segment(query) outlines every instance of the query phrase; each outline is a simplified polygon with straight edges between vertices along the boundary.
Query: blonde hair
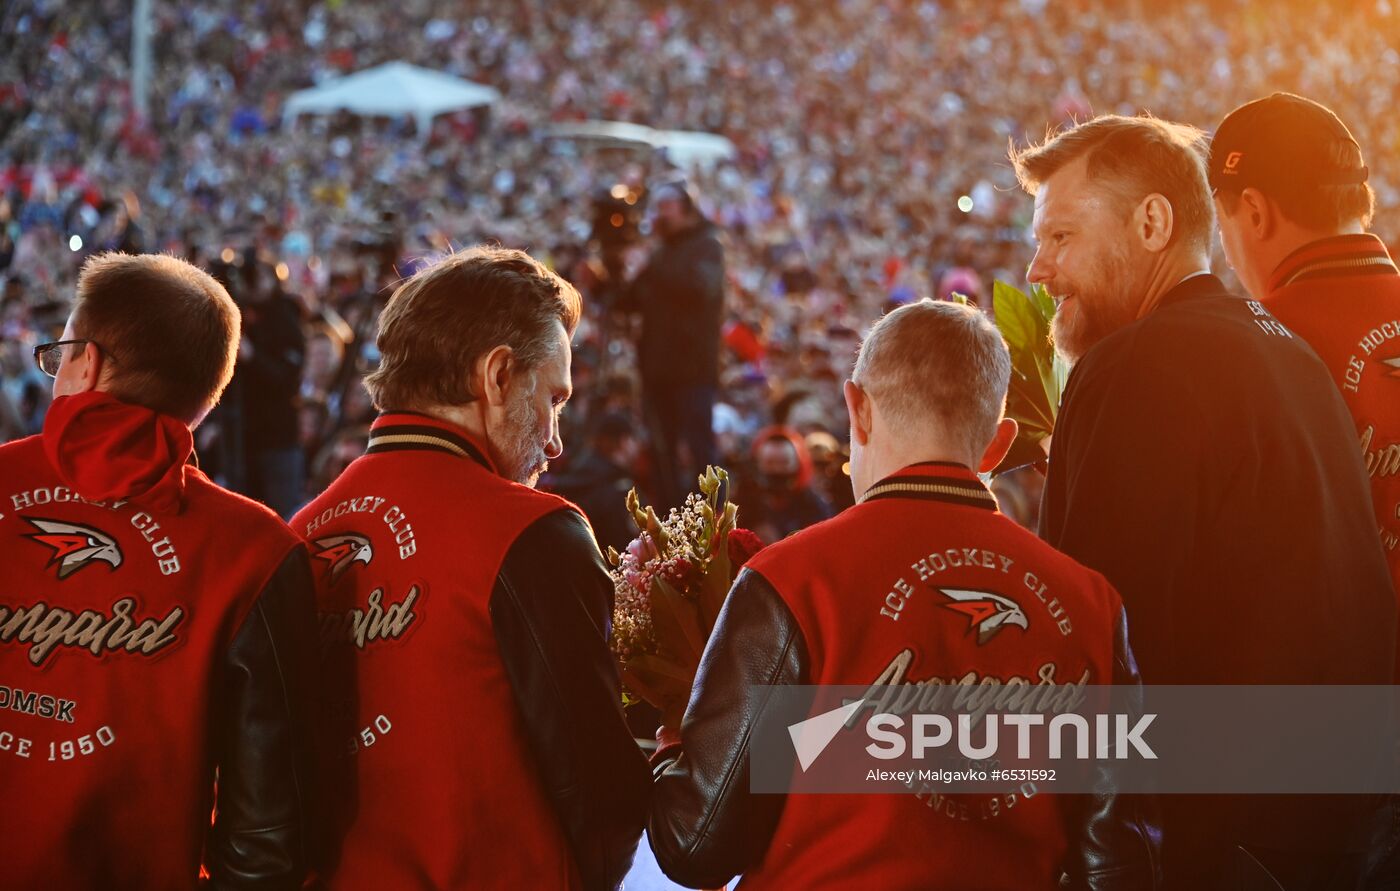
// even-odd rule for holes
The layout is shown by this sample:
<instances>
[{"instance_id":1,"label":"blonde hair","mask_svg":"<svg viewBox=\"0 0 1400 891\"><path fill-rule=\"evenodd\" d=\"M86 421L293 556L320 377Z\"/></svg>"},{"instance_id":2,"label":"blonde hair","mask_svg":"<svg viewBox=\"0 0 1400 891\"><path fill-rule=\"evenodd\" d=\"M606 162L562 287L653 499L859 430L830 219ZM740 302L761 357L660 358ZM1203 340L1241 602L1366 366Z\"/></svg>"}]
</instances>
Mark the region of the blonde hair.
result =
<instances>
[{"instance_id":1,"label":"blonde hair","mask_svg":"<svg viewBox=\"0 0 1400 891\"><path fill-rule=\"evenodd\" d=\"M1056 172L1083 157L1087 159L1087 175L1117 197L1126 217L1148 194L1162 194L1172 206L1174 223L1171 241L1209 252L1214 223L1214 209L1206 174L1204 133L1194 126L1162 120L1150 115L1134 116L1102 115L1019 150L1013 146L1008 153L1022 188L1032 196Z\"/></svg>"}]
</instances>

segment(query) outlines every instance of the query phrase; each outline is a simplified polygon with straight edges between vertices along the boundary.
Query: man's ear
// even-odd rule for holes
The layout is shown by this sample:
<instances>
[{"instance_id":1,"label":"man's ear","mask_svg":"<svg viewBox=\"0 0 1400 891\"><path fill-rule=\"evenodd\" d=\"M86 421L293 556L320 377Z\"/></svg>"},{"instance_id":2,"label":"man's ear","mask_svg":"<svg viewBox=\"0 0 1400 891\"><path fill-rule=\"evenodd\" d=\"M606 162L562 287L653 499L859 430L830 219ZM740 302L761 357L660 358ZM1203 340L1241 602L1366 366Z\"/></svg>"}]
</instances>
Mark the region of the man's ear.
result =
<instances>
[{"instance_id":1,"label":"man's ear","mask_svg":"<svg viewBox=\"0 0 1400 891\"><path fill-rule=\"evenodd\" d=\"M1277 207L1260 190L1251 187L1243 190L1240 197L1237 215L1241 217L1246 227L1257 240L1263 240L1272 236L1277 228L1279 220Z\"/></svg>"},{"instance_id":2,"label":"man's ear","mask_svg":"<svg viewBox=\"0 0 1400 891\"><path fill-rule=\"evenodd\" d=\"M844 382L843 391L850 421L851 436L856 443L863 446L868 444L873 423L872 403L867 393L851 379Z\"/></svg>"},{"instance_id":3,"label":"man's ear","mask_svg":"<svg viewBox=\"0 0 1400 891\"><path fill-rule=\"evenodd\" d=\"M488 406L500 407L507 403L506 393L519 367L511 347L503 344L494 348L478 360L473 389L481 394Z\"/></svg>"},{"instance_id":4,"label":"man's ear","mask_svg":"<svg viewBox=\"0 0 1400 891\"><path fill-rule=\"evenodd\" d=\"M89 342L85 344L79 360L82 364L78 382L78 393L91 391L97 389L100 383L105 384L109 383L111 376L110 369L104 369L105 362L101 351L96 344ZM104 376L104 370L109 372Z\"/></svg>"},{"instance_id":5,"label":"man's ear","mask_svg":"<svg viewBox=\"0 0 1400 891\"><path fill-rule=\"evenodd\" d=\"M1153 193L1142 200L1135 211L1133 223L1134 229L1146 251L1159 252L1165 249L1169 243L1174 229L1174 211L1170 202L1165 196L1159 193Z\"/></svg>"},{"instance_id":6,"label":"man's ear","mask_svg":"<svg viewBox=\"0 0 1400 891\"><path fill-rule=\"evenodd\" d=\"M985 449L978 467L978 473L988 473L995 469L1002 461L1013 444L1018 431L1018 423L1013 419L1008 417L1001 420L991 441Z\"/></svg>"}]
</instances>

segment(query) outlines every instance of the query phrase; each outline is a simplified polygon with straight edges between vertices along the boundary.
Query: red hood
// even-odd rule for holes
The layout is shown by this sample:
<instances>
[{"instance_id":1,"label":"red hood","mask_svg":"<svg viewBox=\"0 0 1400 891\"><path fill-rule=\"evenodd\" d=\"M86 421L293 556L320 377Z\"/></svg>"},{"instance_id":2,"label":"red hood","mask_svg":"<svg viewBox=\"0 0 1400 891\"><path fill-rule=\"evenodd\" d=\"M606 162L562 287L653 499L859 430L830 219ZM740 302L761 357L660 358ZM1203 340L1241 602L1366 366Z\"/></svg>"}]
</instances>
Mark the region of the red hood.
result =
<instances>
[{"instance_id":1,"label":"red hood","mask_svg":"<svg viewBox=\"0 0 1400 891\"><path fill-rule=\"evenodd\" d=\"M117 399L106 393L89 391L55 399L47 412L42 436L45 454L64 482L81 497L93 501L126 500L142 506L178 512L183 504L186 464L194 450L191 430L180 420Z\"/></svg>"}]
</instances>

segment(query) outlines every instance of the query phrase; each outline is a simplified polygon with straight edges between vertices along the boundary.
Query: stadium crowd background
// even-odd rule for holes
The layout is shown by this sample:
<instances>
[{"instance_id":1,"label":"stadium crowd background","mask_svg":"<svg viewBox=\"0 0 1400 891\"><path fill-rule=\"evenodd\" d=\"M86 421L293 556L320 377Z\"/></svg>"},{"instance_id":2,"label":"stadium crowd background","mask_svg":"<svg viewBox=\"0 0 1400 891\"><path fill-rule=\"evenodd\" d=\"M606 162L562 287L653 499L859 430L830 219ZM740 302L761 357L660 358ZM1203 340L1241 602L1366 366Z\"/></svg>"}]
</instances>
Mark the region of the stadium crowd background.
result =
<instances>
[{"instance_id":1,"label":"stadium crowd background","mask_svg":"<svg viewBox=\"0 0 1400 891\"><path fill-rule=\"evenodd\" d=\"M851 497L840 469L846 424L839 389L864 328L889 304L957 290L985 300L994 278L1021 284L1033 250L1026 231L1031 209L1005 159L1007 145L1089 113L1146 111L1209 128L1236 104L1281 88L1321 99L1349 122L1367 155L1379 208L1374 229L1395 248L1400 232L1399 16L1385 3L1283 4L1275 2L1147 3L1036 0L644 2L640 0L398 0L154 2L154 73L149 122L136 118L128 85L131 0L28 0L0 14L0 441L39 430L49 387L28 356L33 344L58 337L81 261L94 250L171 251L214 270L246 308L250 341L225 405L199 432L201 459L209 473L245 490L261 472L292 501L321 489L361 449L372 411L358 378L376 360L371 331L392 284L433 253L486 240L527 249L579 284L591 301L576 343L575 390L555 486L620 500L641 463L632 324L609 311L604 267L591 240L595 197L621 182L639 187L667 175L658 162L584 150L539 135L550 122L603 119L725 134L740 148L737 161L690 173L702 209L726 231L728 281L722 379L716 425L725 462L752 481L751 438L780 414L815 446L815 475L801 483L837 506ZM491 110L439 117L425 140L405 121L332 118L280 124L282 99L318 80L399 59L495 86L505 98ZM1009 513L1032 520L1036 481L1025 477L1002 492ZM634 266L647 249L640 243L626 257Z\"/></svg>"}]
</instances>

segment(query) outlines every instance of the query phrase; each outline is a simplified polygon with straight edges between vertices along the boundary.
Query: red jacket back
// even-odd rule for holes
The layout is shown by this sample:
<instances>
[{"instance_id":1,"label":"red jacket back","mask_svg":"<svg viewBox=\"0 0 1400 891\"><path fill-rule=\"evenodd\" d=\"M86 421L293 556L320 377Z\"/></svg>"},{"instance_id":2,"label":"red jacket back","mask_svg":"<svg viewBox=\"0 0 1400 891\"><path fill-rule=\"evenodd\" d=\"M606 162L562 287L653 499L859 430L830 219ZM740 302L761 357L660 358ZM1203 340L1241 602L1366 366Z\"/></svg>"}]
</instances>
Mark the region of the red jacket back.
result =
<instances>
[{"instance_id":1,"label":"red jacket back","mask_svg":"<svg viewBox=\"0 0 1400 891\"><path fill-rule=\"evenodd\" d=\"M63 482L37 436L0 446L0 668L0 786L6 795L0 818L5 887L50 889L105 887L187 889L196 887L213 804L215 715L220 662L260 592L299 542L270 510L215 486L194 467L184 467L184 509L141 508L124 501L86 502Z\"/></svg>"},{"instance_id":2,"label":"red jacket back","mask_svg":"<svg viewBox=\"0 0 1400 891\"><path fill-rule=\"evenodd\" d=\"M328 711L320 719L344 761L331 781L329 808L340 851L322 872L333 889L577 888L577 874L564 837L536 777L532 754L492 630L489 602L503 558L523 529L545 514L569 507L566 501L502 479L457 428L424 416L392 413L377 421L369 450L291 521L293 530L309 541L317 580Z\"/></svg>"},{"instance_id":3,"label":"red jacket back","mask_svg":"<svg viewBox=\"0 0 1400 891\"><path fill-rule=\"evenodd\" d=\"M1114 640L1121 609L1118 596L1103 577L1058 552L998 512L993 497L965 467L932 463L909 467L873 486L860 505L760 552L747 567L767 579L788 606L801 629L810 664L808 683L824 685L1001 684L1113 684ZM918 794L789 795L762 866L744 874L742 888L789 888L992 889L1053 887L1065 865L1071 824L1056 798L1027 782L998 795L948 795L932 787L913 790Z\"/></svg>"},{"instance_id":4,"label":"red jacket back","mask_svg":"<svg viewBox=\"0 0 1400 891\"><path fill-rule=\"evenodd\" d=\"M1309 343L1326 365L1353 416L1370 480L1377 523L1396 587L1400 593L1400 274L1381 241L1373 235L1351 235L1327 239L1305 246L1285 260L1270 278L1270 291L1264 303L1270 312Z\"/></svg>"}]
</instances>

